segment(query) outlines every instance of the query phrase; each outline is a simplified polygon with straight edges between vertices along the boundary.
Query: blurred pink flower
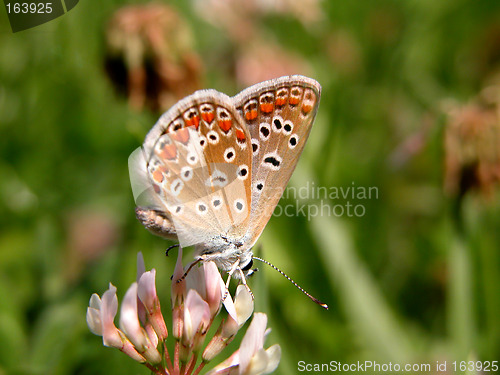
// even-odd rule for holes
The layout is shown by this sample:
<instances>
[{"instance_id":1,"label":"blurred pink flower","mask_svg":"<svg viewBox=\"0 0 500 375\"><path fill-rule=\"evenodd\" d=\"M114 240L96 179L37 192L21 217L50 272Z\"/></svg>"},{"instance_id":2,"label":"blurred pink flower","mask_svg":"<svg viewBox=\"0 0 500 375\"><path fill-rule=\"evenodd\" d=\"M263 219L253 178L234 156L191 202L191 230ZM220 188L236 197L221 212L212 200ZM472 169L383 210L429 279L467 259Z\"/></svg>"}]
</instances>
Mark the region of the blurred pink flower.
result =
<instances>
[{"instance_id":1,"label":"blurred pink flower","mask_svg":"<svg viewBox=\"0 0 500 375\"><path fill-rule=\"evenodd\" d=\"M284 49L280 46L271 42L259 39L248 43L241 49L236 61L236 77L239 84L244 87L273 78L288 75L300 73L300 74L311 75L312 69L307 61L300 56Z\"/></svg>"},{"instance_id":2,"label":"blurred pink flower","mask_svg":"<svg viewBox=\"0 0 500 375\"><path fill-rule=\"evenodd\" d=\"M266 16L274 14L289 16L290 15L300 21L305 27L312 27L318 24L323 18L323 13L320 6L320 0L248 0L244 1L236 0L194 0L194 7L201 18L226 31L229 37L238 42L244 42L254 38L259 26L259 21Z\"/></svg>"}]
</instances>

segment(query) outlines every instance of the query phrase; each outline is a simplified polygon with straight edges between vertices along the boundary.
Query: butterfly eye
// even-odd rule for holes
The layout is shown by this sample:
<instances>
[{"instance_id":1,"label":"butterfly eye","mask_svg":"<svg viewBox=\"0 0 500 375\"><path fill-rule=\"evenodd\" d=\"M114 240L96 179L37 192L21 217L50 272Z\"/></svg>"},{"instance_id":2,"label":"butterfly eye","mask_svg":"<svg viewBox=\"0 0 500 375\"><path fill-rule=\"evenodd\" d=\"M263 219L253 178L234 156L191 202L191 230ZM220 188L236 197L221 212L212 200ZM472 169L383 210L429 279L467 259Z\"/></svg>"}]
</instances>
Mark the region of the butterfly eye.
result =
<instances>
[{"instance_id":1,"label":"butterfly eye","mask_svg":"<svg viewBox=\"0 0 500 375\"><path fill-rule=\"evenodd\" d=\"M253 261L251 258L250 260L242 269L241 267L242 271L246 271L250 270L253 265Z\"/></svg>"}]
</instances>

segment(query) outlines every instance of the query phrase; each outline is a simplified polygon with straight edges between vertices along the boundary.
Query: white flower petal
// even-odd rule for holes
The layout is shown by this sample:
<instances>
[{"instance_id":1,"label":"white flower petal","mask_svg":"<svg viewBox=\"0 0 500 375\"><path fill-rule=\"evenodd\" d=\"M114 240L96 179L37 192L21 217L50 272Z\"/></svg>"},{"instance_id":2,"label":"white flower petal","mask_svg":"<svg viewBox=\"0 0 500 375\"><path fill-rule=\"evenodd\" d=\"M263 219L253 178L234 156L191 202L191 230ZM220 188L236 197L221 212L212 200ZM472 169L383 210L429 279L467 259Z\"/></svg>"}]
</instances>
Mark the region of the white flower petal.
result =
<instances>
[{"instance_id":1,"label":"white flower petal","mask_svg":"<svg viewBox=\"0 0 500 375\"><path fill-rule=\"evenodd\" d=\"M275 344L270 347L266 350L266 353L268 357L268 361L267 366L263 373L263 374L267 374L273 372L277 367L280 361L281 357L281 349L279 345Z\"/></svg>"},{"instance_id":2,"label":"white flower petal","mask_svg":"<svg viewBox=\"0 0 500 375\"><path fill-rule=\"evenodd\" d=\"M240 373L245 373L253 357L259 350L263 348L264 338L264 333L266 329L267 322L267 318L266 314L262 313L255 313L251 323L240 345Z\"/></svg>"},{"instance_id":3,"label":"white flower petal","mask_svg":"<svg viewBox=\"0 0 500 375\"><path fill-rule=\"evenodd\" d=\"M230 317L234 319L233 320L237 322L238 320L236 309L234 304L233 300L228 292L224 299L223 304Z\"/></svg>"},{"instance_id":4,"label":"white flower petal","mask_svg":"<svg viewBox=\"0 0 500 375\"><path fill-rule=\"evenodd\" d=\"M252 296L247 287L241 284L237 288L235 296L235 301L234 303L236 311L237 317L237 321L240 326L244 324L252 314L254 309L254 304Z\"/></svg>"},{"instance_id":5,"label":"white flower petal","mask_svg":"<svg viewBox=\"0 0 500 375\"><path fill-rule=\"evenodd\" d=\"M248 367L244 368L240 363L240 368L239 375L256 375L263 374L268 364L268 357L264 349L259 349L252 357Z\"/></svg>"},{"instance_id":6,"label":"white flower petal","mask_svg":"<svg viewBox=\"0 0 500 375\"><path fill-rule=\"evenodd\" d=\"M206 374L208 375L212 375L227 374L231 373L231 370L236 370L236 373L238 373L239 355L239 350L236 350L232 355L221 363L216 366L210 371Z\"/></svg>"},{"instance_id":7,"label":"white flower petal","mask_svg":"<svg viewBox=\"0 0 500 375\"><path fill-rule=\"evenodd\" d=\"M88 306L87 311L86 318L88 326L92 333L99 336L102 336L102 324L100 316L100 311L92 308Z\"/></svg>"},{"instance_id":8,"label":"white flower petal","mask_svg":"<svg viewBox=\"0 0 500 375\"><path fill-rule=\"evenodd\" d=\"M94 309L100 310L101 308L101 300L99 296L95 292L91 297L89 302L89 306Z\"/></svg>"}]
</instances>

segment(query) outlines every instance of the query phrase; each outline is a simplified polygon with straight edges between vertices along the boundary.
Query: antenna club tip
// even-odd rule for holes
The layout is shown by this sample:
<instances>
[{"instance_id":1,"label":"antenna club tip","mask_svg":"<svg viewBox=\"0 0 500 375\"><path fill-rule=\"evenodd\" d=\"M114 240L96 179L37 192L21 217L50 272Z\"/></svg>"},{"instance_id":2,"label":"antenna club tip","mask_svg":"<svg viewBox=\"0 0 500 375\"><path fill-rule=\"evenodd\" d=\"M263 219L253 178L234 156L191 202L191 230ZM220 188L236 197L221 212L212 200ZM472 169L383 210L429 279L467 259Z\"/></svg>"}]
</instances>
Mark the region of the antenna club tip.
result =
<instances>
[{"instance_id":1,"label":"antenna club tip","mask_svg":"<svg viewBox=\"0 0 500 375\"><path fill-rule=\"evenodd\" d=\"M329 309L329 306L325 303L322 302L318 300L313 297L314 298L313 301L320 306L327 310Z\"/></svg>"}]
</instances>

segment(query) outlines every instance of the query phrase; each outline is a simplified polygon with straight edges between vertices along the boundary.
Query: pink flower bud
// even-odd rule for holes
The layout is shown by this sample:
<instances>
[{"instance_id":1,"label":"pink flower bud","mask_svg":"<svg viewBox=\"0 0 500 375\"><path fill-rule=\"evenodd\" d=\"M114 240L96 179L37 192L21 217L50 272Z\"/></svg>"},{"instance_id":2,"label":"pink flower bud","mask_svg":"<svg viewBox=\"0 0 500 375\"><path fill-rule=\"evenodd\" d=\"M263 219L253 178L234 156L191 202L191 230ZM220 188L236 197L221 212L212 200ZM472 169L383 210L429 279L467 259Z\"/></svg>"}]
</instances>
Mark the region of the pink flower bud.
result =
<instances>
[{"instance_id":1,"label":"pink flower bud","mask_svg":"<svg viewBox=\"0 0 500 375\"><path fill-rule=\"evenodd\" d=\"M173 308L181 304L182 304L186 290L186 283L185 279L181 280L184 274L184 270L182 264L182 247L179 246L178 256L176 264L172 278L171 294L172 304Z\"/></svg>"},{"instance_id":2,"label":"pink flower bud","mask_svg":"<svg viewBox=\"0 0 500 375\"><path fill-rule=\"evenodd\" d=\"M192 344L195 335L202 327L207 326L210 320L210 310L208 304L201 297L196 290L192 289L188 291L184 309L184 336L185 344Z\"/></svg>"},{"instance_id":3,"label":"pink flower bud","mask_svg":"<svg viewBox=\"0 0 500 375\"><path fill-rule=\"evenodd\" d=\"M163 340L167 338L168 334L168 331L161 311L159 299L157 295L155 283L155 277L156 273L155 269L150 270L152 271L144 272L140 278L138 284L137 293L139 298L146 310L148 321L154 328L158 336L159 340Z\"/></svg>"},{"instance_id":4,"label":"pink flower bud","mask_svg":"<svg viewBox=\"0 0 500 375\"><path fill-rule=\"evenodd\" d=\"M141 327L137 312L137 283L133 283L125 295L120 314L120 326L127 337L134 345L137 350L147 359L149 363L155 364L161 362L161 356L154 345L149 339L148 335L145 330Z\"/></svg>"},{"instance_id":5,"label":"pink flower bud","mask_svg":"<svg viewBox=\"0 0 500 375\"><path fill-rule=\"evenodd\" d=\"M101 316L102 330L103 342L105 346L112 347L121 348L123 345L122 339L118 330L114 324L114 318L116 315L118 307L118 300L116 294L116 287L110 283L109 288L103 295L101 302Z\"/></svg>"}]
</instances>

